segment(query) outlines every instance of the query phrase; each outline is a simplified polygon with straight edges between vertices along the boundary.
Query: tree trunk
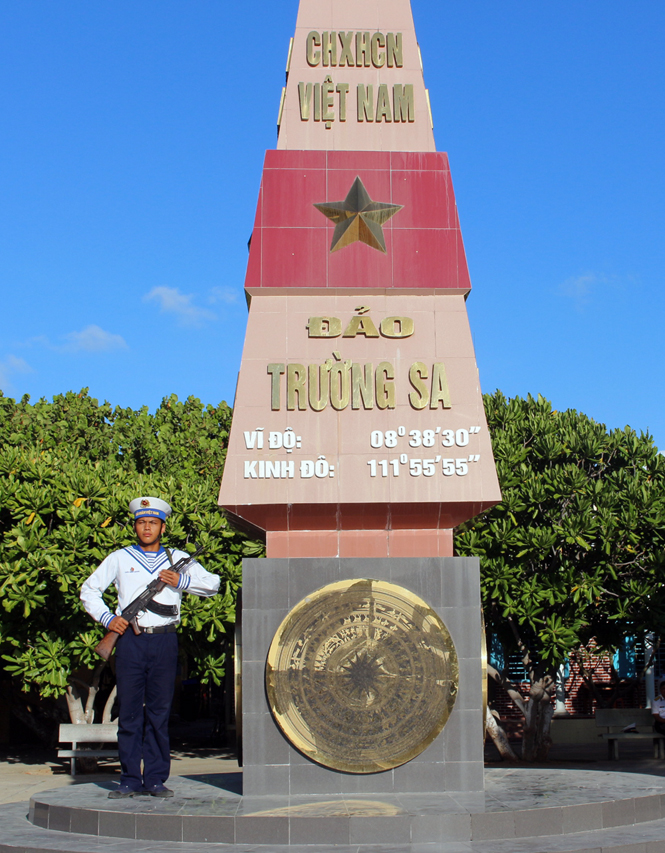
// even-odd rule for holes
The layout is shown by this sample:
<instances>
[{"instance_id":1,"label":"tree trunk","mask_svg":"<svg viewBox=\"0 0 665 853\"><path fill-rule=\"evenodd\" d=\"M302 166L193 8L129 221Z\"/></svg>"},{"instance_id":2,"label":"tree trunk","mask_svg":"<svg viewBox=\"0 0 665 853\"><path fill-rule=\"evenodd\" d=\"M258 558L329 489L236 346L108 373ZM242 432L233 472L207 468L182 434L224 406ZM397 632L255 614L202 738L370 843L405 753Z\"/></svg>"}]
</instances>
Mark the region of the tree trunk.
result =
<instances>
[{"instance_id":1,"label":"tree trunk","mask_svg":"<svg viewBox=\"0 0 665 853\"><path fill-rule=\"evenodd\" d=\"M515 761L520 760L511 747L504 729L500 726L488 707L486 707L486 713L485 724L487 732L490 736L501 756L502 760Z\"/></svg>"},{"instance_id":2,"label":"tree trunk","mask_svg":"<svg viewBox=\"0 0 665 853\"><path fill-rule=\"evenodd\" d=\"M99 688L100 681L103 670L106 665L106 661L101 661L92 672L90 683L84 681L75 674L71 678L67 688L66 696L71 722L75 724L90 724L94 722L94 704ZM85 705L83 703L81 688L85 690L87 695ZM81 673L86 672L82 669Z\"/></svg>"},{"instance_id":3,"label":"tree trunk","mask_svg":"<svg viewBox=\"0 0 665 853\"><path fill-rule=\"evenodd\" d=\"M117 685L113 687L113 688L106 702L104 707L102 719L102 723L108 723L112 722L111 714L113 706L117 693Z\"/></svg>"},{"instance_id":4,"label":"tree trunk","mask_svg":"<svg viewBox=\"0 0 665 853\"><path fill-rule=\"evenodd\" d=\"M548 674L531 683L529 693L529 700L526 704L525 713L525 724L522 742L522 760L532 762L539 762L547 760L552 741L550 735L550 728L554 710L552 699L556 689L555 679Z\"/></svg>"},{"instance_id":5,"label":"tree trunk","mask_svg":"<svg viewBox=\"0 0 665 853\"><path fill-rule=\"evenodd\" d=\"M85 724L86 722L81 693L77 684L70 683L67 687L66 699L71 722L74 724Z\"/></svg>"}]
</instances>

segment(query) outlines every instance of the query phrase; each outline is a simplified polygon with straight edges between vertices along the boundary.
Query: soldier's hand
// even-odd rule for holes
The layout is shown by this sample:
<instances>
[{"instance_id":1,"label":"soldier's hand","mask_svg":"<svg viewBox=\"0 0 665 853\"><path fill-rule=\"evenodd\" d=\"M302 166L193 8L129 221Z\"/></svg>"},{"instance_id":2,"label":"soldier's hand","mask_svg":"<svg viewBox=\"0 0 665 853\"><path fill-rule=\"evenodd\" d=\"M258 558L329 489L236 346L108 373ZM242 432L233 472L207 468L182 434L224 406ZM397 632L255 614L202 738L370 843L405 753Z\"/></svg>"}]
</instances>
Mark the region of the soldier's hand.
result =
<instances>
[{"instance_id":1,"label":"soldier's hand","mask_svg":"<svg viewBox=\"0 0 665 853\"><path fill-rule=\"evenodd\" d=\"M122 635L125 631L129 625L129 622L120 616L115 616L111 621L107 627L109 630Z\"/></svg>"},{"instance_id":2,"label":"soldier's hand","mask_svg":"<svg viewBox=\"0 0 665 853\"><path fill-rule=\"evenodd\" d=\"M167 569L163 569L159 574L160 580L164 582L168 585L172 587L177 588L179 581L180 577L179 573Z\"/></svg>"}]
</instances>

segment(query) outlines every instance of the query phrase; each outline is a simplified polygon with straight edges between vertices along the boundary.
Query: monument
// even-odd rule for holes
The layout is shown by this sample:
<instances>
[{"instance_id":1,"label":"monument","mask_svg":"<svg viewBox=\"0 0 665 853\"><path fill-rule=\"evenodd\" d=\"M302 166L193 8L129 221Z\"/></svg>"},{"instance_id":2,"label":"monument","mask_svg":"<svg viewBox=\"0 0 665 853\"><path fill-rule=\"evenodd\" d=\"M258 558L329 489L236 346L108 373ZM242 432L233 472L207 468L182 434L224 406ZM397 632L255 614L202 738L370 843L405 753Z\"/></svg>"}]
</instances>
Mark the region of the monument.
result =
<instances>
[{"instance_id":1,"label":"monument","mask_svg":"<svg viewBox=\"0 0 665 853\"><path fill-rule=\"evenodd\" d=\"M280 111L278 147L266 154L246 276L249 317L220 502L235 523L265 537L268 558L245 560L237 659L242 661L237 719L243 733L243 773L174 778L174 799L108 800L106 786L94 783L35 794L29 803L0 806L0 853L136 851L311 851L421 853L648 851L665 850L665 784L655 775L530 767L483 770L483 684L478 560L453 557L453 528L500 500L465 305L470 283L446 155L436 150L409 0L301 0Z\"/></svg>"},{"instance_id":2,"label":"monument","mask_svg":"<svg viewBox=\"0 0 665 853\"><path fill-rule=\"evenodd\" d=\"M409 0L327 3L301 0L281 105L277 149L266 153L245 281L249 318L219 503L235 523L266 538L267 559L243 561L242 716L244 794L265 795L277 790L305 794L483 792L483 681L478 560L453 557L453 527L501 500L465 305L470 283L447 157L435 149L429 106Z\"/></svg>"}]
</instances>

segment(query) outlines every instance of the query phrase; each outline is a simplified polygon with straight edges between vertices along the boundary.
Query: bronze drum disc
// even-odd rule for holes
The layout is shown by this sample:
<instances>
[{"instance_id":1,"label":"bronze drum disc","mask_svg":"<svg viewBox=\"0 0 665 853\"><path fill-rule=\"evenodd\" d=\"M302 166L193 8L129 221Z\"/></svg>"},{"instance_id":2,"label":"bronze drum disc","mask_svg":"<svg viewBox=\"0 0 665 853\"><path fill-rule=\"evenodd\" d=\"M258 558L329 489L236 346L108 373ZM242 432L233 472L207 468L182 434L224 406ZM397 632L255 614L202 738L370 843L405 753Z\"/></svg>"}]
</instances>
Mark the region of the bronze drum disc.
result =
<instances>
[{"instance_id":1,"label":"bronze drum disc","mask_svg":"<svg viewBox=\"0 0 665 853\"><path fill-rule=\"evenodd\" d=\"M449 630L429 605L409 590L387 582L369 579L354 579L329 584L300 601L282 622L271 643L266 668L267 695L275 720L288 740L307 757L325 766L350 773L372 773L402 765L422 752L441 732L454 705L458 684L458 660Z\"/></svg>"}]
</instances>

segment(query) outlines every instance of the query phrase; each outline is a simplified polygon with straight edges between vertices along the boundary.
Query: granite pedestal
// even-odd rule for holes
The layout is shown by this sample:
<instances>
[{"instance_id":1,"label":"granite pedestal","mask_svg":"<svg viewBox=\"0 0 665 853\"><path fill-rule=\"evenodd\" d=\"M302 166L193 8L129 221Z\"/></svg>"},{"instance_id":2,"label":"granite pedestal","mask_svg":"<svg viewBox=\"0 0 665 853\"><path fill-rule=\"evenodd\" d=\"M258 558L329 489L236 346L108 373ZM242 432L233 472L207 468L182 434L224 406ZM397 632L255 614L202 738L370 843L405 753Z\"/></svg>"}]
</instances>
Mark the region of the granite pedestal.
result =
<instances>
[{"instance_id":1,"label":"granite pedestal","mask_svg":"<svg viewBox=\"0 0 665 853\"><path fill-rule=\"evenodd\" d=\"M33 796L29 809L24 803L0 807L0 853L109 853L287 853L288 849L308 853L649 853L665 852L665 778L648 774L548 768L507 767L486 770L486 794L344 796L333 799L327 796L293 797L276 794L270 797L246 797L239 793L240 774L171 779L176 795L171 801L146 798L108 801L106 788L97 784L83 784Z\"/></svg>"},{"instance_id":2,"label":"granite pedestal","mask_svg":"<svg viewBox=\"0 0 665 853\"><path fill-rule=\"evenodd\" d=\"M294 796L322 795L335 796L372 794L439 794L453 792L481 792L483 788L483 750L481 622L478 558L360 559L353 558L301 559L244 559L243 564L242 667L243 717L243 788L245 796L266 796L278 793ZM296 604L316 590L334 581L365 578L387 581L412 591L437 612L451 634L459 664L459 690L452 713L440 734L418 757L389 771L365 774L345 773L322 766L303 756L283 735L273 719L266 697L265 669L268 650L279 625Z\"/></svg>"}]
</instances>

